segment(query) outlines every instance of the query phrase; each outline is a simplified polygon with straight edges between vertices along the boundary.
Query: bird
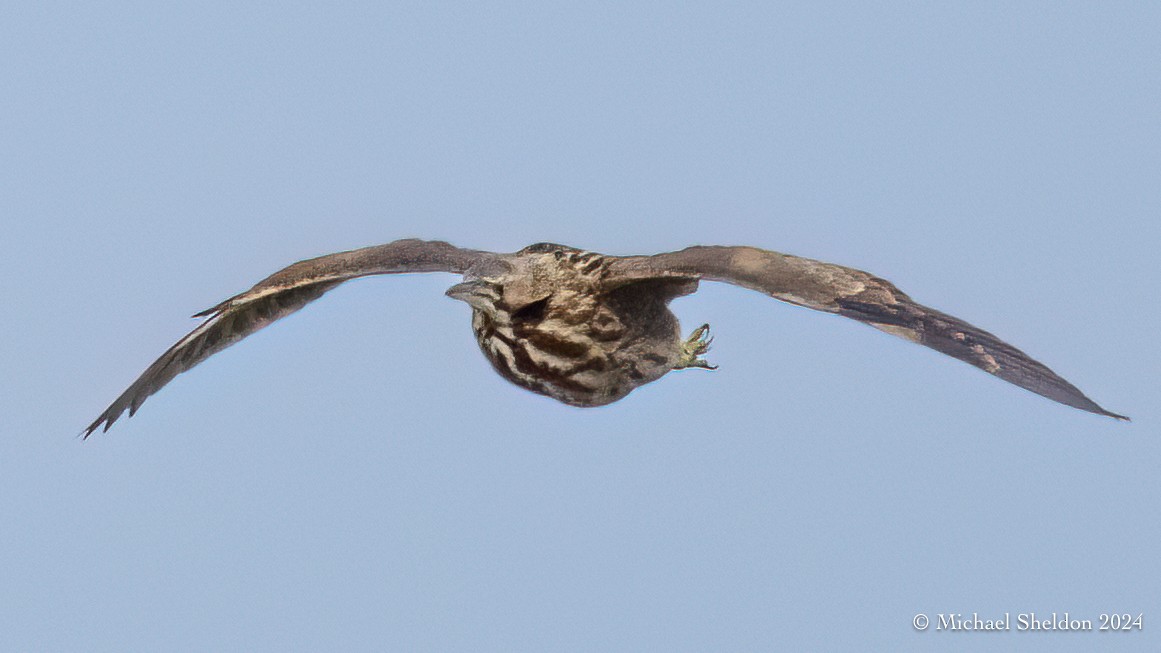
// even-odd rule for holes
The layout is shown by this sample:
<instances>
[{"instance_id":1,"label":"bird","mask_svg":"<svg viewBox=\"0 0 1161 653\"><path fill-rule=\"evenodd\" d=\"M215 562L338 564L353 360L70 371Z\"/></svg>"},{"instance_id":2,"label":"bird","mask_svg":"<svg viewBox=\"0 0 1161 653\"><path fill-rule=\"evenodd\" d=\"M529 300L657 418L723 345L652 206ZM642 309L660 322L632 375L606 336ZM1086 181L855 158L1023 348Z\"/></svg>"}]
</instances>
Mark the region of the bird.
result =
<instances>
[{"instance_id":1,"label":"bird","mask_svg":"<svg viewBox=\"0 0 1161 653\"><path fill-rule=\"evenodd\" d=\"M347 280L374 275L431 272L459 273L463 280L447 289L446 295L470 305L472 329L481 351L501 376L519 386L575 407L595 407L609 404L676 369L716 369L704 357L713 341L706 323L684 338L669 301L696 291L703 280L734 284L794 305L850 318L964 361L1010 383L1067 406L1124 421L1128 417L1107 411L1049 368L994 335L957 318L919 304L888 281L857 269L750 246L696 246L656 255L612 256L552 243L537 243L510 254L460 248L443 241L405 239L303 260L283 268L243 292L193 316L205 320L166 351L81 433L85 439L99 428L106 432L126 411L133 417L144 401L176 377L216 353L301 308Z\"/></svg>"}]
</instances>

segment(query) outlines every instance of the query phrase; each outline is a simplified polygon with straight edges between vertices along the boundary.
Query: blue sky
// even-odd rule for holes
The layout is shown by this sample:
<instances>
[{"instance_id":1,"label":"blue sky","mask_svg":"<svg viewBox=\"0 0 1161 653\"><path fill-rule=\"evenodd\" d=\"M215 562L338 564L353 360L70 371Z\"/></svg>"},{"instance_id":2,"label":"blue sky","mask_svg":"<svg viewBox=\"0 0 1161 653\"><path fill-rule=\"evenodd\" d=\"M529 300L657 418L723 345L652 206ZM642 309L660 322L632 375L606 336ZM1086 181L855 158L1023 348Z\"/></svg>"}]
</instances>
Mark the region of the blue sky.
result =
<instances>
[{"instance_id":1,"label":"blue sky","mask_svg":"<svg viewBox=\"0 0 1161 653\"><path fill-rule=\"evenodd\" d=\"M535 3L156 4L32 2L0 7L0 179L4 438L0 447L0 651L217 650L1156 650L1161 548L1155 273L1161 203L1161 11L1145 4ZM441 295L454 275L383 277L353 282L181 377L107 434L83 442L74 437L158 355L195 324L187 318L294 260L407 236L507 252L544 239L614 254L654 253L695 244L748 244L859 267L891 280L918 300L994 332L1060 372L1105 407L1134 417L1127 425L1057 405L938 354L857 324L714 283L672 305L686 328L712 323L716 372L677 372L604 409L577 410L515 388L493 373L471 338L468 307ZM1097 620L1102 612L1144 613L1145 631L1128 633L955 633L914 630L914 615L1053 613Z\"/></svg>"}]
</instances>

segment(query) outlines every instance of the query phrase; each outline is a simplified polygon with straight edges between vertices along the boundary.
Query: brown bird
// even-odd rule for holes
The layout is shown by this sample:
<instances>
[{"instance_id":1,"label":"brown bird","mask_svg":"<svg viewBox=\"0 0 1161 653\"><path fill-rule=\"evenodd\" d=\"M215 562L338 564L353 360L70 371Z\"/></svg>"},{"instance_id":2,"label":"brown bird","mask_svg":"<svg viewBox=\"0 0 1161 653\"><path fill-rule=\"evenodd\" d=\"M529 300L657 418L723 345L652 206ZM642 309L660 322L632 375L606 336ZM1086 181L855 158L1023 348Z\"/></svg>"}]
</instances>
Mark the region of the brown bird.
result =
<instances>
[{"instance_id":1,"label":"brown bird","mask_svg":"<svg viewBox=\"0 0 1161 653\"><path fill-rule=\"evenodd\" d=\"M464 280L446 293L471 305L473 330L480 347L498 373L519 386L578 407L606 405L678 368L714 368L703 359L711 340L707 324L682 339L677 319L667 307L671 299L695 292L700 280L722 281L755 290L785 302L848 317L955 357L1009 382L1063 404L1105 416L1128 419L1104 409L1050 369L991 334L951 316L916 303L888 281L859 270L753 247L699 246L651 256L610 256L543 242L508 255L458 248L444 242L409 239L300 261L273 274L246 291L194 316L208 318L161 356L82 433L86 438L103 424L106 431L126 409L131 417L145 400L177 376L217 352L302 307L344 281L369 275L439 271L463 274Z\"/></svg>"}]
</instances>

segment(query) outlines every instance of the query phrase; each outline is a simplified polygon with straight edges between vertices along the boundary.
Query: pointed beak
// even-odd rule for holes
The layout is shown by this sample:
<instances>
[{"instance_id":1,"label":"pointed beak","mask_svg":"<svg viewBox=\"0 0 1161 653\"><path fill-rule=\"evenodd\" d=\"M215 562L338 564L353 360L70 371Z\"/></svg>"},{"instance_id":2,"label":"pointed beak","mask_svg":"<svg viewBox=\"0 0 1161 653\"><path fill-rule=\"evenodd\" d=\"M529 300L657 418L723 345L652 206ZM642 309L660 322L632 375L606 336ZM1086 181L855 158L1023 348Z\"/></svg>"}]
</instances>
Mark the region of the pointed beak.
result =
<instances>
[{"instance_id":1,"label":"pointed beak","mask_svg":"<svg viewBox=\"0 0 1161 653\"><path fill-rule=\"evenodd\" d=\"M472 280L460 283L448 288L445 294L449 297L468 303L472 308L494 316L496 312L494 304L499 298L498 294L491 284L480 280Z\"/></svg>"},{"instance_id":2,"label":"pointed beak","mask_svg":"<svg viewBox=\"0 0 1161 653\"><path fill-rule=\"evenodd\" d=\"M472 294L473 290L477 287L478 282L462 282L451 287L446 290L445 295L452 298L467 301L467 297Z\"/></svg>"}]
</instances>

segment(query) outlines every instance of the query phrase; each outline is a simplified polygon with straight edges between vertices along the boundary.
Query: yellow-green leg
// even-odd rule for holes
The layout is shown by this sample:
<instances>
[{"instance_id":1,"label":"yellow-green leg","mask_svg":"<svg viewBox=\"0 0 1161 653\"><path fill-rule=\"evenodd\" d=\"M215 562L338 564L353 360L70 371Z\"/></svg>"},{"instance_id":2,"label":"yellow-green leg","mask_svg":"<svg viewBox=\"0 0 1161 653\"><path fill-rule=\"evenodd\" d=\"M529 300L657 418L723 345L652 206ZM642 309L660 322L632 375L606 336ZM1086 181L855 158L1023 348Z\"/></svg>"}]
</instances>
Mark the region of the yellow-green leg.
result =
<instances>
[{"instance_id":1,"label":"yellow-green leg","mask_svg":"<svg viewBox=\"0 0 1161 653\"><path fill-rule=\"evenodd\" d=\"M681 353L677 364L674 369L699 368L712 370L718 367L710 364L701 356L708 352L713 339L709 332L709 324L704 324L692 332L690 336L681 345Z\"/></svg>"}]
</instances>

